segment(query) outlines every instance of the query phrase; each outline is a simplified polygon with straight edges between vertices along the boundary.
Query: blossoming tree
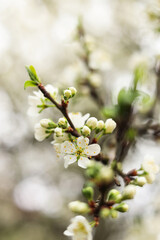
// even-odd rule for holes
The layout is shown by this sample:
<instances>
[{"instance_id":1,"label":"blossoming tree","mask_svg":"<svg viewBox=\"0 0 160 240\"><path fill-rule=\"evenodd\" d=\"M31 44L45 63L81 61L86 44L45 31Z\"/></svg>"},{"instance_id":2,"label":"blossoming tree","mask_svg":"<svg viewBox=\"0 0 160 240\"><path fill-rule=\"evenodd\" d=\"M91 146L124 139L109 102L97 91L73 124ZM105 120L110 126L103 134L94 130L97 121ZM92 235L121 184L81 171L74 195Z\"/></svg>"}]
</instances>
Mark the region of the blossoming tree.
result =
<instances>
[{"instance_id":1,"label":"blossoming tree","mask_svg":"<svg viewBox=\"0 0 160 240\"><path fill-rule=\"evenodd\" d=\"M93 43L91 38L86 37L81 21L77 28L76 37L83 51L79 56L87 70L86 76L81 77L77 83L80 92L82 86L86 86L91 97L97 104L103 116L100 120L88 113L84 115L77 109L77 112L68 112L68 106L70 102L78 93L75 87L69 87L60 94L58 89L51 85L44 86L37 74L33 66L26 67L30 80L25 82L25 88L30 87L37 87L39 91L33 91L34 96L29 96L29 107L28 114L36 116L47 108L57 108L62 114L57 123L52 119L45 118L35 125L35 139L42 142L45 138L54 138L53 145L59 159L64 162L64 167L67 168L72 164L76 165L81 168L85 172L87 179L82 190L82 193L86 199L86 203L78 200L69 203L69 209L78 215L71 220L71 223L64 232L65 235L75 240L92 240L92 228L96 228L99 224L101 218L117 218L119 213L123 213L128 211L128 205L125 201L135 197L137 187L143 187L146 183L152 184L160 168L156 165L152 156L145 156L140 166L136 166L128 172L124 172L123 167L123 161L126 157L130 148L133 147L138 137L147 134L156 137L158 134L155 122L149 119L154 118L154 111L156 104L156 99L150 101L149 95L137 89L138 85L144 75L144 66L140 65L135 68L133 80L131 86L127 89L121 89L118 95L117 103L109 108L105 106L105 101L98 92L101 82L100 68L105 65L105 58L93 50ZM159 86L160 70L158 61L156 65L157 86ZM147 111L142 116L137 106L147 105ZM118 186L123 186L123 191L118 190ZM89 215L89 221L83 215ZM143 119L144 124L140 124Z\"/></svg>"}]
</instances>

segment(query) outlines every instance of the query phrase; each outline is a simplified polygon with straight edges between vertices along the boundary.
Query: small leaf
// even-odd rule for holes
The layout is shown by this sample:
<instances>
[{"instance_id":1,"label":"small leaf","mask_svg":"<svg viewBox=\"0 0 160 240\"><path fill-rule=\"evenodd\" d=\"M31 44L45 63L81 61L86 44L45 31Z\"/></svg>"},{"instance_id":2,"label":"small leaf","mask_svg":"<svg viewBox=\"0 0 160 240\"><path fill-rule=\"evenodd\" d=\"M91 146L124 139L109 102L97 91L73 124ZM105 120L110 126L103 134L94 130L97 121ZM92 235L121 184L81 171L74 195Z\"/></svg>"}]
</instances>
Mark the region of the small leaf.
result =
<instances>
[{"instance_id":1,"label":"small leaf","mask_svg":"<svg viewBox=\"0 0 160 240\"><path fill-rule=\"evenodd\" d=\"M37 85L38 84L33 81L29 81L31 80L27 81L26 81L24 85L24 89L26 89L28 87L36 87Z\"/></svg>"},{"instance_id":2,"label":"small leaf","mask_svg":"<svg viewBox=\"0 0 160 240\"><path fill-rule=\"evenodd\" d=\"M26 66L26 69L30 77L31 81L33 81L37 83L40 83L40 81L39 77L38 77L34 67L32 65L29 67Z\"/></svg>"}]
</instances>

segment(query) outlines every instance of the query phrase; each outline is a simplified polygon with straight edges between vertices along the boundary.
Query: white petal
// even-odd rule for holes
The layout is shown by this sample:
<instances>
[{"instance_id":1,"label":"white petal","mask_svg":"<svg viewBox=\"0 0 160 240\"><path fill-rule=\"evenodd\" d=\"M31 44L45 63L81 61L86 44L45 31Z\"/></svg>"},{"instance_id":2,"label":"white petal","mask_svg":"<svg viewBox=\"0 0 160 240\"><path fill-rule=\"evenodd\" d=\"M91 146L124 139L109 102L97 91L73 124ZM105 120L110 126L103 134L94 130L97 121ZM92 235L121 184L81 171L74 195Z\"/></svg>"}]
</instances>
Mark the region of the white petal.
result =
<instances>
[{"instance_id":1,"label":"white petal","mask_svg":"<svg viewBox=\"0 0 160 240\"><path fill-rule=\"evenodd\" d=\"M86 114L82 117L82 118L84 122L90 117L90 114L88 113Z\"/></svg>"},{"instance_id":2,"label":"white petal","mask_svg":"<svg viewBox=\"0 0 160 240\"><path fill-rule=\"evenodd\" d=\"M89 139L88 138L84 138L83 136L79 137L77 140L77 144L79 148L86 148L89 142Z\"/></svg>"},{"instance_id":3,"label":"white petal","mask_svg":"<svg viewBox=\"0 0 160 240\"><path fill-rule=\"evenodd\" d=\"M72 155L66 155L64 158L65 161L64 166L65 168L69 167L67 166L73 163L76 162L77 158L76 156Z\"/></svg>"},{"instance_id":4,"label":"white petal","mask_svg":"<svg viewBox=\"0 0 160 240\"><path fill-rule=\"evenodd\" d=\"M88 146L87 146L84 151L84 153L88 156L95 156L99 154L101 150L101 147L97 144L92 144Z\"/></svg>"},{"instance_id":5,"label":"white petal","mask_svg":"<svg viewBox=\"0 0 160 240\"><path fill-rule=\"evenodd\" d=\"M64 235L69 236L73 236L73 233L68 230L65 230L64 233Z\"/></svg>"},{"instance_id":6,"label":"white petal","mask_svg":"<svg viewBox=\"0 0 160 240\"><path fill-rule=\"evenodd\" d=\"M76 150L74 144L69 141L64 141L66 142L62 143L61 148L61 152L67 154L71 154L76 152Z\"/></svg>"},{"instance_id":7,"label":"white petal","mask_svg":"<svg viewBox=\"0 0 160 240\"><path fill-rule=\"evenodd\" d=\"M84 157L80 157L80 159L78 161L78 166L82 167L83 168L87 168L87 166L90 162L90 160L88 158Z\"/></svg>"}]
</instances>

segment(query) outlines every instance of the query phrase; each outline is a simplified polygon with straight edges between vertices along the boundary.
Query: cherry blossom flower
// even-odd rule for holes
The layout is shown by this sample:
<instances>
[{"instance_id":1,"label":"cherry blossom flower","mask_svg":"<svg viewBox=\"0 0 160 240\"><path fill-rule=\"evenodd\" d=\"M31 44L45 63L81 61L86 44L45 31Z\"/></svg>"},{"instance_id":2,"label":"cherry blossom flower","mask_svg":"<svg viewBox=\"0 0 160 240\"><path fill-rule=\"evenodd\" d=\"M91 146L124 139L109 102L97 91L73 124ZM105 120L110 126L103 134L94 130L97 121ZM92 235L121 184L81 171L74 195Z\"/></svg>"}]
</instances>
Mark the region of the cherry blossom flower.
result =
<instances>
[{"instance_id":1,"label":"cherry blossom flower","mask_svg":"<svg viewBox=\"0 0 160 240\"><path fill-rule=\"evenodd\" d=\"M47 137L49 136L49 133L46 133L46 128L42 127L40 123L36 123L35 126L35 134L34 135L36 140L38 141L42 141Z\"/></svg>"},{"instance_id":2,"label":"cherry blossom flower","mask_svg":"<svg viewBox=\"0 0 160 240\"><path fill-rule=\"evenodd\" d=\"M80 112L75 113L71 112L73 113L69 113L69 116L72 122L76 128L80 128L84 126L86 120L89 118L90 114L88 113L83 116L82 117L82 113Z\"/></svg>"},{"instance_id":3,"label":"cherry blossom flower","mask_svg":"<svg viewBox=\"0 0 160 240\"><path fill-rule=\"evenodd\" d=\"M159 171L159 166L156 164L155 163L154 159L150 156L146 156L142 164L142 169L148 174L146 175L145 176L145 177L148 183L151 184L155 181L155 176Z\"/></svg>"},{"instance_id":4,"label":"cherry blossom flower","mask_svg":"<svg viewBox=\"0 0 160 240\"><path fill-rule=\"evenodd\" d=\"M72 237L73 240L92 240L93 238L92 239L92 234L91 232L92 230L90 225L86 218L80 215L77 216L71 219L71 224L66 228L68 229L64 231L64 235L71 237Z\"/></svg>"},{"instance_id":5,"label":"cherry blossom flower","mask_svg":"<svg viewBox=\"0 0 160 240\"><path fill-rule=\"evenodd\" d=\"M43 102L45 99L44 94L43 96L42 92L38 91L33 91L34 95L32 97L31 94L28 98L29 108L27 113L29 114L27 115L33 116L35 117L39 115L39 110L41 109L37 106L41 106L43 103ZM58 89L49 84L45 86L45 88L51 95L54 99L56 98L58 93Z\"/></svg>"},{"instance_id":6,"label":"cherry blossom flower","mask_svg":"<svg viewBox=\"0 0 160 240\"><path fill-rule=\"evenodd\" d=\"M89 162L90 162L89 157L98 155L99 154L101 149L99 145L97 144L92 144L88 146L89 142L89 139L82 136L76 139L78 140L74 143L73 143L69 141L65 141L61 146L61 151L64 156L65 163L64 164L65 168L69 167L67 166L69 165L77 161L78 161L78 165L83 168L86 168Z\"/></svg>"}]
</instances>

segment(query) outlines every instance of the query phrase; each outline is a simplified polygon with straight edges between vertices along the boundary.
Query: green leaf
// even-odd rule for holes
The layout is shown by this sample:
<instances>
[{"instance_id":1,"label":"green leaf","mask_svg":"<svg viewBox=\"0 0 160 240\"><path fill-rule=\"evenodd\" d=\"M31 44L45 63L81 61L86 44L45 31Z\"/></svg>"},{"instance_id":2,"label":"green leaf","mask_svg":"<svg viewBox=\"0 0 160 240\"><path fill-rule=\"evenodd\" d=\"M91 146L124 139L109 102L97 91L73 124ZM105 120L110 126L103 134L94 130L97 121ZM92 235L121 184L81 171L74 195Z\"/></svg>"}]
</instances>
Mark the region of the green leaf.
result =
<instances>
[{"instance_id":1,"label":"green leaf","mask_svg":"<svg viewBox=\"0 0 160 240\"><path fill-rule=\"evenodd\" d=\"M136 90L137 86L137 85L140 81L142 83L147 77L147 67L145 63L142 63L137 66L136 67L134 70L134 78L133 82L134 86L134 90Z\"/></svg>"},{"instance_id":2,"label":"green leaf","mask_svg":"<svg viewBox=\"0 0 160 240\"><path fill-rule=\"evenodd\" d=\"M40 81L39 77L38 77L34 67L32 65L28 67L26 65L26 69L30 77L31 81L33 81L37 83L40 83Z\"/></svg>"},{"instance_id":3,"label":"green leaf","mask_svg":"<svg viewBox=\"0 0 160 240\"><path fill-rule=\"evenodd\" d=\"M33 81L29 81L31 80L27 81L26 81L24 85L24 89L26 89L28 87L36 87L37 85L38 84Z\"/></svg>"}]
</instances>

